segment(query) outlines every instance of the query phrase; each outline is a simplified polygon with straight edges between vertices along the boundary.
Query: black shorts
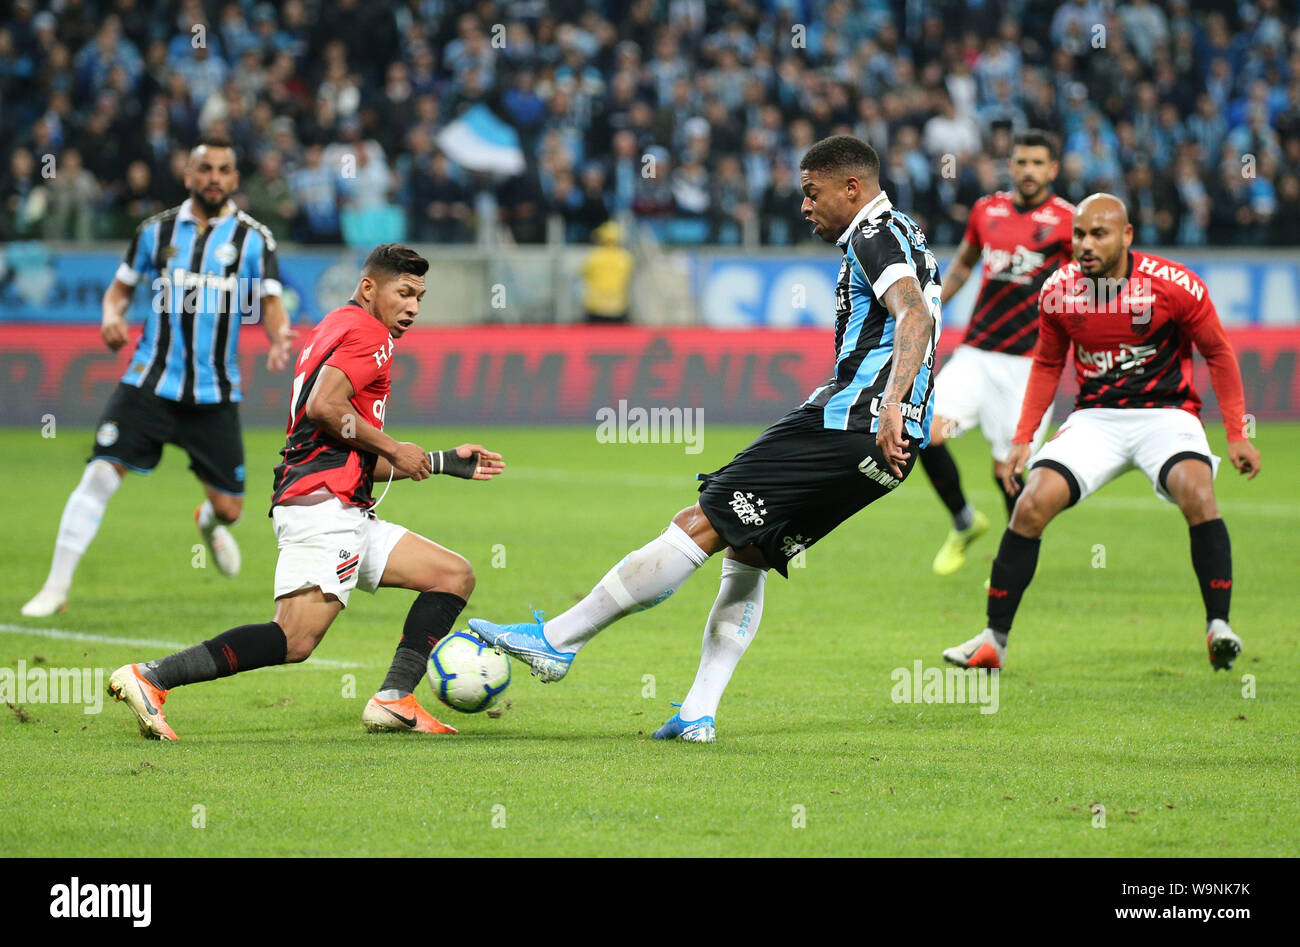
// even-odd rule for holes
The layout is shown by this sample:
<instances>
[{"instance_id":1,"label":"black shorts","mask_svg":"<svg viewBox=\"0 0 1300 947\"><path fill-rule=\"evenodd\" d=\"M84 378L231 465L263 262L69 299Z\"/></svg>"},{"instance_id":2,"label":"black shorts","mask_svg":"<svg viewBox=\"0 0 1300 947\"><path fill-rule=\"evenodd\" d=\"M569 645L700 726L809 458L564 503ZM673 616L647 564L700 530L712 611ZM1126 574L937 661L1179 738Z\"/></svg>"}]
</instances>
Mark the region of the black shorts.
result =
<instances>
[{"instance_id":1,"label":"black shorts","mask_svg":"<svg viewBox=\"0 0 1300 947\"><path fill-rule=\"evenodd\" d=\"M107 403L97 426L91 458L115 461L137 472L149 473L158 465L164 444L173 444L185 450L190 457L190 468L200 480L222 492L237 496L243 496L245 477L244 455L237 403L231 402L209 405L184 404L159 397L149 391L120 382Z\"/></svg>"},{"instance_id":2,"label":"black shorts","mask_svg":"<svg viewBox=\"0 0 1300 947\"><path fill-rule=\"evenodd\" d=\"M768 429L724 467L712 474L700 474L700 506L721 538L733 549L756 546L770 566L786 577L789 560L831 532L840 523L902 483L919 454L914 443L900 479L893 476L875 442L875 434L824 428L822 408L800 408L792 411Z\"/></svg>"}]
</instances>

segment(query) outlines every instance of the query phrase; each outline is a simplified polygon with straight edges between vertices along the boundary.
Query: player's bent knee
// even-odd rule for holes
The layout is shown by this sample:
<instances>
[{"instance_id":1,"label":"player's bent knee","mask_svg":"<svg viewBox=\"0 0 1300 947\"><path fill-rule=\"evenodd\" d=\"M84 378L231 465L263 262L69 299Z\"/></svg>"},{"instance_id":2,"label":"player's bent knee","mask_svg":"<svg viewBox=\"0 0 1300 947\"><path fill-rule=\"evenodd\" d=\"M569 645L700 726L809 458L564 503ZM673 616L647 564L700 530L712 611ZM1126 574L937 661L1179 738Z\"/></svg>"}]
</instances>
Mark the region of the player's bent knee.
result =
<instances>
[{"instance_id":1,"label":"player's bent knee","mask_svg":"<svg viewBox=\"0 0 1300 947\"><path fill-rule=\"evenodd\" d=\"M1015 533L1031 538L1036 538L1042 533L1046 526L1055 515L1055 511L1051 509L1051 505L1045 502L1039 491L1026 488L1021 493L1015 505L1009 526Z\"/></svg>"},{"instance_id":2,"label":"player's bent knee","mask_svg":"<svg viewBox=\"0 0 1300 947\"><path fill-rule=\"evenodd\" d=\"M476 577L472 566L466 558L450 550L441 549L424 558L418 570L414 573L415 581L410 582L408 586L418 591L442 591L451 593L468 600L476 584Z\"/></svg>"},{"instance_id":3,"label":"player's bent knee","mask_svg":"<svg viewBox=\"0 0 1300 947\"><path fill-rule=\"evenodd\" d=\"M708 555L712 555L724 547L724 543L699 503L697 505L683 509L670 521L683 531Z\"/></svg>"},{"instance_id":4,"label":"player's bent knee","mask_svg":"<svg viewBox=\"0 0 1300 947\"><path fill-rule=\"evenodd\" d=\"M448 591L458 595L463 599L468 600L476 585L476 577L471 563L462 556L455 555L444 580Z\"/></svg>"},{"instance_id":5,"label":"player's bent knee","mask_svg":"<svg viewBox=\"0 0 1300 947\"><path fill-rule=\"evenodd\" d=\"M1210 485L1195 487L1179 499L1179 506L1189 524L1193 525L1219 518L1216 498Z\"/></svg>"},{"instance_id":6,"label":"player's bent knee","mask_svg":"<svg viewBox=\"0 0 1300 947\"><path fill-rule=\"evenodd\" d=\"M306 660L314 650L317 643L315 639L290 638L286 635L287 642L285 663L289 664L300 663Z\"/></svg>"}]
</instances>

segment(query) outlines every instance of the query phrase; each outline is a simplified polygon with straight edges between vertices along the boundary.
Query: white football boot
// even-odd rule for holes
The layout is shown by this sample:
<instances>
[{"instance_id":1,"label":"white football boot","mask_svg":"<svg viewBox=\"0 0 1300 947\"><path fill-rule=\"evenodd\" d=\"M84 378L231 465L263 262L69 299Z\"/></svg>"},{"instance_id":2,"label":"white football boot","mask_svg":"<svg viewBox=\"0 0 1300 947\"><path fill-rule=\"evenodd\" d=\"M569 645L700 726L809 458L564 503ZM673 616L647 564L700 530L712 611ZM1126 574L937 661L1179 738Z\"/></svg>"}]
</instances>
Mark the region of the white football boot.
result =
<instances>
[{"instance_id":1,"label":"white football boot","mask_svg":"<svg viewBox=\"0 0 1300 947\"><path fill-rule=\"evenodd\" d=\"M239 548L227 526L214 517L207 528L203 526L200 517L202 505L195 510L195 523L219 571L225 576L232 577L238 574L241 567L241 556Z\"/></svg>"},{"instance_id":2,"label":"white football boot","mask_svg":"<svg viewBox=\"0 0 1300 947\"><path fill-rule=\"evenodd\" d=\"M999 645L991 629L985 628L980 634L957 646L947 649L943 653L943 658L949 663L966 668L1001 669L1005 662L1006 646Z\"/></svg>"},{"instance_id":3,"label":"white football boot","mask_svg":"<svg viewBox=\"0 0 1300 947\"><path fill-rule=\"evenodd\" d=\"M21 615L28 617L49 617L66 609L67 600L67 590L60 591L46 585L30 600L21 608Z\"/></svg>"},{"instance_id":4,"label":"white football boot","mask_svg":"<svg viewBox=\"0 0 1300 947\"><path fill-rule=\"evenodd\" d=\"M1230 670L1235 660L1242 650L1243 646L1241 639L1233 632L1227 622L1221 619L1213 619L1207 627L1206 640L1210 663L1215 670Z\"/></svg>"}]
</instances>

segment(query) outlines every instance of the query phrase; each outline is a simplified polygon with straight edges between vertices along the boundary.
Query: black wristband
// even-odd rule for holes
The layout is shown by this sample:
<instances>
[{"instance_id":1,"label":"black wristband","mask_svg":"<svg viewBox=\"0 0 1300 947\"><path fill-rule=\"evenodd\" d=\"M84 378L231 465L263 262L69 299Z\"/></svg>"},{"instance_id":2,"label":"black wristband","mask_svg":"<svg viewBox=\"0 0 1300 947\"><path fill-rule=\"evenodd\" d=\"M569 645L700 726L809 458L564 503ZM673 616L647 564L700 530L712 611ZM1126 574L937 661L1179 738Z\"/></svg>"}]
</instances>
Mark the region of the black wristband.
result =
<instances>
[{"instance_id":1,"label":"black wristband","mask_svg":"<svg viewBox=\"0 0 1300 947\"><path fill-rule=\"evenodd\" d=\"M478 467L478 453L474 452L467 458L460 457L455 449L428 452L433 474L445 474L467 479L472 479Z\"/></svg>"}]
</instances>

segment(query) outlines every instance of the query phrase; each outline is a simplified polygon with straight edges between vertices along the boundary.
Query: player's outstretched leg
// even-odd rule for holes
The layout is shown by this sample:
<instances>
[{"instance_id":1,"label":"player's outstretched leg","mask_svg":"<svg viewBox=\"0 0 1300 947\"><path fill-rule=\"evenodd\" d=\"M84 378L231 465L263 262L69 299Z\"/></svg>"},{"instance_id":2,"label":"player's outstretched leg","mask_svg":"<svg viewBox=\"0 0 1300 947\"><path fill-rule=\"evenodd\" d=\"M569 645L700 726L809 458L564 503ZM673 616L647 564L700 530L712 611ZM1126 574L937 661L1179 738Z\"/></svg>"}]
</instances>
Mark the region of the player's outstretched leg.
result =
<instances>
[{"instance_id":1,"label":"player's outstretched leg","mask_svg":"<svg viewBox=\"0 0 1300 947\"><path fill-rule=\"evenodd\" d=\"M1023 595L1035 574L1043 530L1050 521L1070 504L1072 496L1071 486L1061 473L1048 467L1038 467L1033 470L1026 486L1021 492L1008 527L1004 533L992 567L988 592L986 627L979 635L943 652L944 660L959 666L998 669L1004 667L1008 634Z\"/></svg>"},{"instance_id":2,"label":"player's outstretched leg","mask_svg":"<svg viewBox=\"0 0 1300 947\"><path fill-rule=\"evenodd\" d=\"M687 530L702 519L709 536L717 540L698 505L681 512L662 534L628 555L611 568L584 599L549 622L535 610L535 622L503 625L478 618L469 620L469 627L488 643L528 664L542 682L558 681L566 675L577 652L599 632L625 615L649 609L671 596L716 549L703 549Z\"/></svg>"},{"instance_id":3,"label":"player's outstretched leg","mask_svg":"<svg viewBox=\"0 0 1300 947\"><path fill-rule=\"evenodd\" d=\"M735 669L757 632L762 615L766 569L734 559L731 554L723 561L719 592L708 618L702 641L700 664L693 684L679 711L652 735L656 740L679 739L688 742L715 742L715 717L721 697Z\"/></svg>"},{"instance_id":4,"label":"player's outstretched leg","mask_svg":"<svg viewBox=\"0 0 1300 947\"><path fill-rule=\"evenodd\" d=\"M363 724L369 732L405 731L440 734L456 734L456 729L441 722L420 705L414 691L426 674L429 656L435 646L452 628L475 586L475 577L469 562L460 555L416 534L408 532L395 544L385 566L380 585L419 590L404 623L402 634L391 664L378 692L367 702L362 715Z\"/></svg>"},{"instance_id":5,"label":"player's outstretched leg","mask_svg":"<svg viewBox=\"0 0 1300 947\"><path fill-rule=\"evenodd\" d=\"M1203 458L1198 456L1178 461L1170 470L1166 478L1166 488L1188 521L1192 563L1200 587L1206 614L1206 642L1210 664L1216 671L1230 669L1243 648L1241 639L1235 634L1228 623L1233 579L1230 536L1220 515L1213 492L1213 469Z\"/></svg>"},{"instance_id":6,"label":"player's outstretched leg","mask_svg":"<svg viewBox=\"0 0 1300 947\"><path fill-rule=\"evenodd\" d=\"M213 638L160 659L143 664L130 664L117 669L110 677L108 690L115 700L125 702L136 718L142 734L147 738L169 740L179 739L162 714L161 708L171 690L180 686L212 680L263 667L303 661L310 655L342 607L338 600L314 587L277 599L275 620L266 623L245 625L230 629Z\"/></svg>"},{"instance_id":7,"label":"player's outstretched leg","mask_svg":"<svg viewBox=\"0 0 1300 947\"><path fill-rule=\"evenodd\" d=\"M961 488L960 476L954 460L946 445L941 441L920 451L919 460L940 498L952 516L953 524L945 541L936 555L931 568L936 574L945 576L957 572L965 562L967 548L987 531L990 524L988 518L969 504ZM936 419L937 427L943 419Z\"/></svg>"},{"instance_id":8,"label":"player's outstretched leg","mask_svg":"<svg viewBox=\"0 0 1300 947\"><path fill-rule=\"evenodd\" d=\"M122 482L122 468L104 459L95 459L87 464L80 482L68 499L61 518L50 570L42 589L21 608L22 615L29 617L47 617L64 609L75 569L97 532L109 500Z\"/></svg>"}]
</instances>

